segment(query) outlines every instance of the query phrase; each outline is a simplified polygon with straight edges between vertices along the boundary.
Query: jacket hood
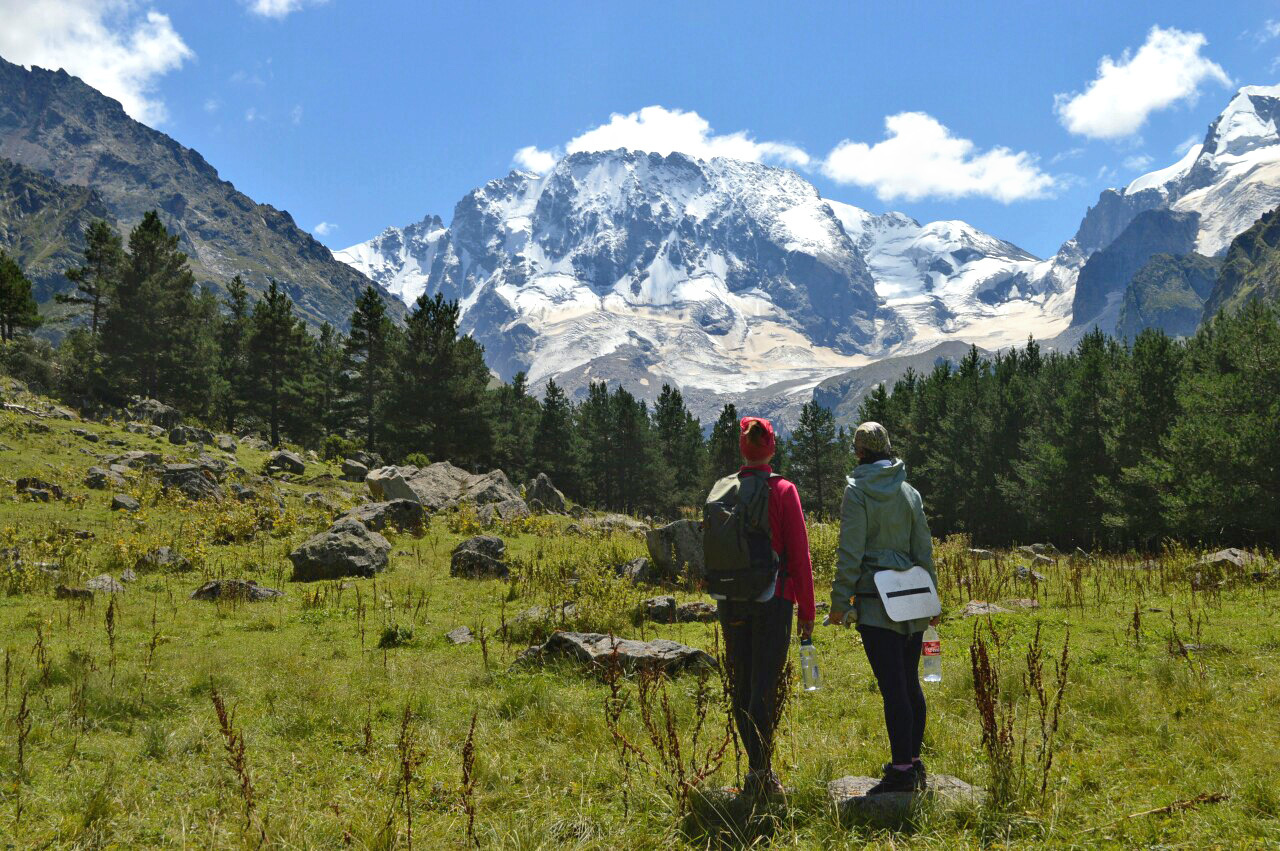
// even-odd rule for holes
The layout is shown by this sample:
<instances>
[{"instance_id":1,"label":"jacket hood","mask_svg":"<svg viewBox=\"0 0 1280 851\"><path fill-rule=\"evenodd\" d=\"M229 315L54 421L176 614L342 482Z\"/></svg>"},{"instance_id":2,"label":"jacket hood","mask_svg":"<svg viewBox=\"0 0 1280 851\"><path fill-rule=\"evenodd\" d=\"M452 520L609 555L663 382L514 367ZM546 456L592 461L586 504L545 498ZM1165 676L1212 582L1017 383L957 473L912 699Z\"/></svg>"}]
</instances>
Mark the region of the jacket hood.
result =
<instances>
[{"instance_id":1,"label":"jacket hood","mask_svg":"<svg viewBox=\"0 0 1280 851\"><path fill-rule=\"evenodd\" d=\"M906 479L905 466L901 459L895 459L888 463L880 462L869 464L863 464L856 467L848 478L848 483L874 500L887 500L897 495Z\"/></svg>"}]
</instances>

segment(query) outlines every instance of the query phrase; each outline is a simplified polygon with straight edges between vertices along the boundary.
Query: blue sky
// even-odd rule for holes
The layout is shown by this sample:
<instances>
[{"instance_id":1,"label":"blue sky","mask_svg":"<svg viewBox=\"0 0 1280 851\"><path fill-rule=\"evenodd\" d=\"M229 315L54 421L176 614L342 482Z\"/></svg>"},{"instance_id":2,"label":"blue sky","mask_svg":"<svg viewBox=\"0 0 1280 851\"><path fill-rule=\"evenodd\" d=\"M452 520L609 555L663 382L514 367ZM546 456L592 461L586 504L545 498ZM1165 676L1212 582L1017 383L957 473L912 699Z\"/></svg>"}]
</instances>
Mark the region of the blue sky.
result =
<instances>
[{"instance_id":1,"label":"blue sky","mask_svg":"<svg viewBox=\"0 0 1280 851\"><path fill-rule=\"evenodd\" d=\"M434 213L447 219L465 192L508 171L521 148L537 149L521 161L542 164L577 145L633 139L712 152L736 152L799 168L826 196L877 211L897 208L921 220L959 217L1044 257L1070 236L1101 190L1177 160L1179 146L1199 138L1239 84L1270 84L1280 79L1280 4L1255 2L786 4L745 2L554 3L262 0L0 0L0 15L14 22L0 39L0 55L25 64L62 65L122 99L130 110L199 152L249 196L284 209L335 248Z\"/></svg>"}]
</instances>

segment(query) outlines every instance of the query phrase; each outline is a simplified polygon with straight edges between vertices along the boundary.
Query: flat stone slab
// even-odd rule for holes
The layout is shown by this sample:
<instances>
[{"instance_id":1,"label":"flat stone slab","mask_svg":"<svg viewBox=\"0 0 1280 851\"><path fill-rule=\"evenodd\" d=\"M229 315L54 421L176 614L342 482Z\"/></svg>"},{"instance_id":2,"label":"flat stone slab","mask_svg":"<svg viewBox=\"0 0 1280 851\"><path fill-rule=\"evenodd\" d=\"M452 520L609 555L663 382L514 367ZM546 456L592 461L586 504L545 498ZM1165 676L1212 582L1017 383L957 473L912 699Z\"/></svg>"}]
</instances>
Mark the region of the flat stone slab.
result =
<instances>
[{"instance_id":1,"label":"flat stone slab","mask_svg":"<svg viewBox=\"0 0 1280 851\"><path fill-rule=\"evenodd\" d=\"M596 633L559 632L551 635L543 645L529 648L517 660L517 664L541 664L556 658L574 660L590 668L599 668L616 663L628 675L640 669L656 670L669 675L704 666L710 668L717 667L716 660L705 652L667 639L657 639L645 642Z\"/></svg>"},{"instance_id":2,"label":"flat stone slab","mask_svg":"<svg viewBox=\"0 0 1280 851\"><path fill-rule=\"evenodd\" d=\"M928 802L950 806L955 806L981 803L985 792L951 775L928 775L927 790L921 793L899 792L870 796L865 794L880 781L878 777L848 776L831 781L828 785L828 796L837 809L842 820L872 826L889 827L900 824L909 817L916 806Z\"/></svg>"}]
</instances>

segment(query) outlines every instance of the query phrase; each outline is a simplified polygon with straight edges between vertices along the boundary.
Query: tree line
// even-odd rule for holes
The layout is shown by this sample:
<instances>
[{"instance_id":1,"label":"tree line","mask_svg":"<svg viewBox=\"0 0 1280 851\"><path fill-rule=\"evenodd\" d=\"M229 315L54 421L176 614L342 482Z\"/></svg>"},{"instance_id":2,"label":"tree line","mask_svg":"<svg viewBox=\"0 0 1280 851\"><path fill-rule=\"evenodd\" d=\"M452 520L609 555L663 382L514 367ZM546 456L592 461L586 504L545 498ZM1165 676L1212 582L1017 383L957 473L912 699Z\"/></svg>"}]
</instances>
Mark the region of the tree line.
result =
<instances>
[{"instance_id":1,"label":"tree line","mask_svg":"<svg viewBox=\"0 0 1280 851\"><path fill-rule=\"evenodd\" d=\"M485 365L483 346L459 332L460 306L438 295L418 298L403 326L391 320L372 286L360 294L345 334L326 324L313 334L297 314L287 288L272 280L257 299L237 276L222 299L197 286L179 243L153 211L123 240L106 221L88 229L83 265L66 273L75 288L57 299L84 317L53 351L21 335L40 321L17 265L0 257L0 328L5 338L5 367L86 412L122 407L132 395L155 397L214 428L291 442L340 458L364 450L391 462L449 461L472 470L501 468L517 483L545 471L572 499L592 507L668 517L700 504L711 483L738 468L738 410L728 403L708 430L687 409L679 389L664 385L652 406L621 387L595 383L575 402L552 380L535 397L523 372L501 383ZM963 532L986 546L1049 539L1060 546L1157 548L1166 539L1280 545L1280 322L1275 308L1252 303L1236 315L1216 317L1184 342L1148 330L1128 344L1094 331L1069 353L1043 353L1036 343L984 359L975 349L955 367L945 362L926 375L909 372L891 388L880 386L862 403L860 418L884 422L925 501L935 535ZM854 465L850 432L836 423L830 410L810 401L779 448L773 467L796 482L809 513L838 516L846 477Z\"/></svg>"}]
</instances>

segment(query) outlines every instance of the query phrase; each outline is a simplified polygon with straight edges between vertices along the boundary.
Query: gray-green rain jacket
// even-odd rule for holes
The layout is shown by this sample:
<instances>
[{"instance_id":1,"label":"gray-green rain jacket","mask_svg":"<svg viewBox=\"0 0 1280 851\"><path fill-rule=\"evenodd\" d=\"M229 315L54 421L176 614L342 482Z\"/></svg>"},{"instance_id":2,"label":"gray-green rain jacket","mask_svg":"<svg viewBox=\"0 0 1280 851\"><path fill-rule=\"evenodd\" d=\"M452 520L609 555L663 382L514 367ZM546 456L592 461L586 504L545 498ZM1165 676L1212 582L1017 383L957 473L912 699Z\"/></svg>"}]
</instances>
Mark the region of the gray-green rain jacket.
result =
<instances>
[{"instance_id":1,"label":"gray-green rain jacket","mask_svg":"<svg viewBox=\"0 0 1280 851\"><path fill-rule=\"evenodd\" d=\"M832 617L837 618L852 607L856 607L858 625L881 627L905 634L923 631L928 626L928 619L899 622L890 620L876 592L873 575L880 569L904 569L917 565L926 568L937 586L937 577L932 554L932 540L919 493L906 482L904 463L900 460L858 465L848 479L843 501L836 571L831 596Z\"/></svg>"}]
</instances>

